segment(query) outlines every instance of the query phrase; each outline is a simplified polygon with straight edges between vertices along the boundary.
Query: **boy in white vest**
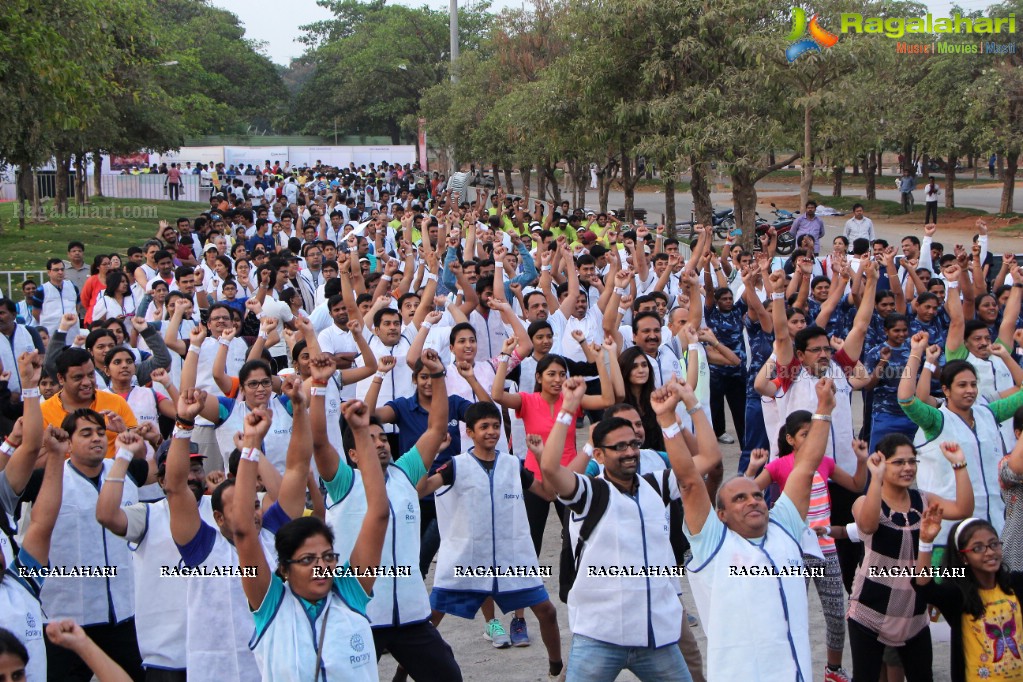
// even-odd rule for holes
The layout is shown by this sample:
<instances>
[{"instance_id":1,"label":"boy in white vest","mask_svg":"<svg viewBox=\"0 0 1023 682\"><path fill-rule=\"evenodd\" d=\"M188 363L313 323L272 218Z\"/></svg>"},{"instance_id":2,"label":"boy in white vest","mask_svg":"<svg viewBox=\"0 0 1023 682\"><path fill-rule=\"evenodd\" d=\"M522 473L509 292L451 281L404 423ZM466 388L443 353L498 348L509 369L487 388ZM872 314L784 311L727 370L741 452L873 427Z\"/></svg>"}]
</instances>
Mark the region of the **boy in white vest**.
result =
<instances>
[{"instance_id":1,"label":"boy in white vest","mask_svg":"<svg viewBox=\"0 0 1023 682\"><path fill-rule=\"evenodd\" d=\"M47 267L49 280L45 282L38 288L33 301L33 306L39 325L46 328L52 336L61 318L66 313L78 313L78 291L72 283L65 279L65 269L64 262L58 258L52 258L47 261ZM72 339L78 332L77 327L69 332Z\"/></svg>"},{"instance_id":2,"label":"boy in white vest","mask_svg":"<svg viewBox=\"0 0 1023 682\"><path fill-rule=\"evenodd\" d=\"M0 343L0 362L5 371L10 372L7 388L14 393L21 392L21 378L17 359L24 353L35 351L42 357L45 352L45 347L37 331L31 327L17 323L17 305L8 298L0 298L0 334L6 337L7 343Z\"/></svg>"},{"instance_id":3,"label":"boy in white vest","mask_svg":"<svg viewBox=\"0 0 1023 682\"><path fill-rule=\"evenodd\" d=\"M186 643L187 583L183 578L162 576L161 566L175 567L181 557L171 536L169 504L166 498L156 502L120 507L128 461L117 459L101 489L96 511L97 520L108 530L129 542L134 553L136 614L136 627L143 666L148 676L153 675L166 682L186 680ZM206 478L203 466L204 456L198 453L198 447L190 442L190 467L188 473L187 487L195 497L201 518L208 523L214 523L210 497L206 495ZM165 480L167 454L172 441L165 441L156 454L157 478L162 490Z\"/></svg>"},{"instance_id":4,"label":"boy in white vest","mask_svg":"<svg viewBox=\"0 0 1023 682\"><path fill-rule=\"evenodd\" d=\"M800 450L782 494L769 514L763 493L753 481L740 475L724 482L717 491L716 511L695 463L687 450L672 459L685 508L684 531L691 544L693 556L686 571L707 636L707 677L711 682L736 680L781 681L812 680L807 599L801 541L806 532L815 543L817 538L806 526L813 476L824 455L836 400L833 380L821 377L816 383L817 406L806 442ZM679 438L674 409L680 398L691 411L698 403L688 388L655 391L651 401L667 440ZM756 629L745 628L749 613L758 613ZM735 637L739 630L746 632L745 637Z\"/></svg>"},{"instance_id":5,"label":"boy in white vest","mask_svg":"<svg viewBox=\"0 0 1023 682\"><path fill-rule=\"evenodd\" d=\"M421 496L436 492L437 518L441 541L430 600L436 625L447 613L472 620L490 596L505 613L530 607L539 622L542 638L548 653L550 679L560 679L564 670L556 611L546 592L530 534L522 496L525 490L551 500L553 496L513 454L497 451L496 446L504 431L500 409L492 403L476 403L467 410L465 417L467 435L474 444L467 452L456 456L428 479L420 491ZM490 611L485 637L489 639L505 630Z\"/></svg>"},{"instance_id":6,"label":"boy in white vest","mask_svg":"<svg viewBox=\"0 0 1023 682\"><path fill-rule=\"evenodd\" d=\"M662 491L639 475L641 441L629 421L616 416L606 417L593 428L594 451L603 467L603 474L592 479L560 464L567 431L585 391L585 383L575 376L563 385L564 402L545 446L541 463L545 484L553 488L573 512L569 533L576 551L577 576L567 599L573 640L566 680L613 680L626 668L643 680L692 680L677 643L683 626L677 567L669 536L670 514ZM694 403L703 454L699 455L701 471L715 467L720 457L713 431L698 403ZM670 461L680 460L680 451L688 452L680 427L665 430L665 443ZM659 476L660 485L670 487L669 496L677 499L680 493L673 475ZM600 514L589 538L580 538L583 521L592 514ZM624 568L627 575L617 573Z\"/></svg>"},{"instance_id":7,"label":"boy in white vest","mask_svg":"<svg viewBox=\"0 0 1023 682\"><path fill-rule=\"evenodd\" d=\"M448 433L448 409L442 363L434 351L428 350L423 353L424 370L437 377L432 379L435 400L430 411L427 429L412 448L395 462L392 457L389 442L379 422L373 417L369 425L369 436L377 454L357 453L355 435L350 428L343 432L344 448L353 462L382 467L390 510L380 566L409 573L378 576L367 611L372 628L377 656L388 650L405 672L418 682L457 682L463 678L451 650L430 620L431 610L427 591L419 568L420 542L419 495L415 487L426 477L435 457L444 446ZM323 353L309 361L312 377L310 416L313 428L314 455L328 494L327 522L335 532L334 548L341 564L348 561L367 512L367 501L361 470L354 469L342 459L327 438L324 385L337 369L332 354Z\"/></svg>"},{"instance_id":8,"label":"boy in white vest","mask_svg":"<svg viewBox=\"0 0 1023 682\"><path fill-rule=\"evenodd\" d=\"M31 521L25 531L20 550L9 564L0 552L0 623L9 628L30 654L26 668L28 681L45 680L47 675L46 654L43 633L43 615L40 596L45 577L38 570L48 566L52 532L61 507L64 455L68 444L66 434L50 427L46 433L45 449L49 452L37 502L32 509ZM0 476L0 513L7 514L17 506L19 500L12 487L23 488L31 475L44 444L42 415L39 406L39 392L37 386L41 371L41 361L37 368L31 362L39 357L35 352L21 355L18 364L24 386L24 437L13 453L2 452L0 459L10 458Z\"/></svg>"},{"instance_id":9,"label":"boy in white vest","mask_svg":"<svg viewBox=\"0 0 1023 682\"><path fill-rule=\"evenodd\" d=\"M55 567L83 567L92 573L47 580L41 591L41 601L49 622L70 618L81 625L90 638L136 680L143 677L134 621L134 573L131 554L126 542L106 530L95 519L95 509L101 487L110 474L115 459L106 459L107 439L104 416L84 407L68 414L60 428L70 435L70 457L64 464L62 505L51 539L50 559ZM128 505L137 503L138 488L150 482L144 442L136 433L122 432L115 441L118 459L129 461L119 504ZM50 679L89 681L93 673L78 654L47 641L47 660ZM40 488L31 479L20 499L35 503L40 497Z\"/></svg>"}]
</instances>

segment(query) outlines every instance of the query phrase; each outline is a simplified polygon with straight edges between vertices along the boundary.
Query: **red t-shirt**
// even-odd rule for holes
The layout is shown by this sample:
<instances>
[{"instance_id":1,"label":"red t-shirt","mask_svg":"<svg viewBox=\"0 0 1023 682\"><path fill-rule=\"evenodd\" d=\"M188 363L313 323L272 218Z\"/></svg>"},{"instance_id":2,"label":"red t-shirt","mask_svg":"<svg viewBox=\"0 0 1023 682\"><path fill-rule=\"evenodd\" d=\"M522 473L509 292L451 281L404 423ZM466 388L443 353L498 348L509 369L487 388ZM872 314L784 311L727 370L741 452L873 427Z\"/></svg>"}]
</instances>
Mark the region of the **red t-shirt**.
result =
<instances>
[{"instance_id":1,"label":"red t-shirt","mask_svg":"<svg viewBox=\"0 0 1023 682\"><path fill-rule=\"evenodd\" d=\"M516 415L523 421L526 434L538 434L546 442L555 423L555 419L560 412L563 401L563 395L559 397L556 403L553 407L543 399L540 393L520 393L521 408L516 411ZM567 465L576 457L576 429L574 419L566 435L565 449L561 458L562 465ZM527 451L524 467L533 473L538 481L543 479L539 464L533 454ZM580 406L574 418L578 419L584 413Z\"/></svg>"}]
</instances>

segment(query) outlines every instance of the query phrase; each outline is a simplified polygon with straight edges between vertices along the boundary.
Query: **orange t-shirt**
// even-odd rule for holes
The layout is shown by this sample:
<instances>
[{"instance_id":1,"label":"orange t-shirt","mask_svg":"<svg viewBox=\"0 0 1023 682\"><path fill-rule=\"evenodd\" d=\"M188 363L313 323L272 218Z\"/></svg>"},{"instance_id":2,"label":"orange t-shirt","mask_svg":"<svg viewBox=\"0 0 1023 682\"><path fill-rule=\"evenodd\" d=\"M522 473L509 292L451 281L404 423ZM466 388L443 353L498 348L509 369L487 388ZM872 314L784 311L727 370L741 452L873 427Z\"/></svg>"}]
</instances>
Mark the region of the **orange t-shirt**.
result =
<instances>
[{"instance_id":1,"label":"orange t-shirt","mask_svg":"<svg viewBox=\"0 0 1023 682\"><path fill-rule=\"evenodd\" d=\"M127 402L121 396L105 391L97 390L93 403L88 407L97 412L108 410L120 416L128 428L138 427L137 419ZM69 413L61 402L59 393L42 402L40 406L44 423L44 427L50 425L60 428L63 421ZM106 433L108 441L107 458L112 458L116 452L115 442L118 434L108 429Z\"/></svg>"}]
</instances>

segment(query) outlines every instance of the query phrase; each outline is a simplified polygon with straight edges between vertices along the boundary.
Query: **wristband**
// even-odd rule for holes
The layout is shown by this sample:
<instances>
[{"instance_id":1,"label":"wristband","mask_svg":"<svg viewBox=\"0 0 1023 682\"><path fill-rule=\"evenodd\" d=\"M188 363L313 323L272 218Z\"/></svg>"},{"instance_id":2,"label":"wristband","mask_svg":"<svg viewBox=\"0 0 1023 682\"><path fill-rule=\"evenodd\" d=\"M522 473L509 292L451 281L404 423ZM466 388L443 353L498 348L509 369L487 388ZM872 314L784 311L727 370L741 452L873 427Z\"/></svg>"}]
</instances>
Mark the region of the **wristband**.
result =
<instances>
[{"instance_id":1,"label":"wristband","mask_svg":"<svg viewBox=\"0 0 1023 682\"><path fill-rule=\"evenodd\" d=\"M686 410L687 415L691 416L697 412L703 409L702 403L698 401L694 406Z\"/></svg>"},{"instance_id":2,"label":"wristband","mask_svg":"<svg viewBox=\"0 0 1023 682\"><path fill-rule=\"evenodd\" d=\"M594 446L590 443L586 443L583 447L583 452L588 459L592 459L594 450Z\"/></svg>"},{"instance_id":3,"label":"wristband","mask_svg":"<svg viewBox=\"0 0 1023 682\"><path fill-rule=\"evenodd\" d=\"M510 362L511 358L510 354L505 353L501 353L498 357L499 364L506 363Z\"/></svg>"},{"instance_id":4,"label":"wristband","mask_svg":"<svg viewBox=\"0 0 1023 682\"><path fill-rule=\"evenodd\" d=\"M126 482L124 478L117 478L109 477L104 479L104 483L109 482L122 483Z\"/></svg>"},{"instance_id":5,"label":"wristband","mask_svg":"<svg viewBox=\"0 0 1023 682\"><path fill-rule=\"evenodd\" d=\"M437 275L434 274L429 271L428 270L423 279L424 282L434 281L438 281Z\"/></svg>"},{"instance_id":6,"label":"wristband","mask_svg":"<svg viewBox=\"0 0 1023 682\"><path fill-rule=\"evenodd\" d=\"M329 382L321 380L313 379L312 378L311 383L311 387L318 387L323 388L327 386Z\"/></svg>"},{"instance_id":7,"label":"wristband","mask_svg":"<svg viewBox=\"0 0 1023 682\"><path fill-rule=\"evenodd\" d=\"M777 357L775 353L773 353L769 356L768 361L773 363L777 363Z\"/></svg>"},{"instance_id":8,"label":"wristband","mask_svg":"<svg viewBox=\"0 0 1023 682\"><path fill-rule=\"evenodd\" d=\"M192 435L193 431L191 428L186 428L179 426L175 426L172 433L172 438L177 438L190 439Z\"/></svg>"},{"instance_id":9,"label":"wristband","mask_svg":"<svg viewBox=\"0 0 1023 682\"><path fill-rule=\"evenodd\" d=\"M38 387L33 387L29 388L23 388L21 395L22 399L31 398L40 398L40 392Z\"/></svg>"},{"instance_id":10,"label":"wristband","mask_svg":"<svg viewBox=\"0 0 1023 682\"><path fill-rule=\"evenodd\" d=\"M223 338L217 339L219 344L226 347L230 346L230 340Z\"/></svg>"},{"instance_id":11,"label":"wristband","mask_svg":"<svg viewBox=\"0 0 1023 682\"><path fill-rule=\"evenodd\" d=\"M618 309L618 313L623 316L627 315L629 311L629 310L625 308L619 307Z\"/></svg>"},{"instance_id":12,"label":"wristband","mask_svg":"<svg viewBox=\"0 0 1023 682\"><path fill-rule=\"evenodd\" d=\"M175 427L184 429L189 430L193 428L195 424L193 420L190 420L178 417L175 422Z\"/></svg>"},{"instance_id":13,"label":"wristband","mask_svg":"<svg viewBox=\"0 0 1023 682\"><path fill-rule=\"evenodd\" d=\"M393 276L386 275L382 275L380 280L387 282L391 282L393 278L391 277Z\"/></svg>"},{"instance_id":14,"label":"wristband","mask_svg":"<svg viewBox=\"0 0 1023 682\"><path fill-rule=\"evenodd\" d=\"M379 371L375 373L374 378L377 378L383 380L386 376L386 372L379 372Z\"/></svg>"},{"instance_id":15,"label":"wristband","mask_svg":"<svg viewBox=\"0 0 1023 682\"><path fill-rule=\"evenodd\" d=\"M920 355L912 354L913 353L909 354L908 359L916 358L919 362L923 359Z\"/></svg>"},{"instance_id":16,"label":"wristband","mask_svg":"<svg viewBox=\"0 0 1023 682\"><path fill-rule=\"evenodd\" d=\"M775 292L771 294L771 299L772 301L777 300L785 300L785 294L781 292Z\"/></svg>"},{"instance_id":17,"label":"wristband","mask_svg":"<svg viewBox=\"0 0 1023 682\"><path fill-rule=\"evenodd\" d=\"M5 439L1 445L0 443L0 453L8 456L12 455L16 448L9 440Z\"/></svg>"},{"instance_id":18,"label":"wristband","mask_svg":"<svg viewBox=\"0 0 1023 682\"><path fill-rule=\"evenodd\" d=\"M958 281L948 281L946 284L946 288L949 290L958 289L960 284Z\"/></svg>"},{"instance_id":19,"label":"wristband","mask_svg":"<svg viewBox=\"0 0 1023 682\"><path fill-rule=\"evenodd\" d=\"M123 461L130 462L134 459L134 455L131 451L124 448L121 448L116 451L115 460L119 460Z\"/></svg>"},{"instance_id":20,"label":"wristband","mask_svg":"<svg viewBox=\"0 0 1023 682\"><path fill-rule=\"evenodd\" d=\"M552 271L552 266L548 265L544 266L542 266L541 271L549 272Z\"/></svg>"},{"instance_id":21,"label":"wristband","mask_svg":"<svg viewBox=\"0 0 1023 682\"><path fill-rule=\"evenodd\" d=\"M261 331L260 331L257 336L258 339L267 340L268 340L268 333Z\"/></svg>"},{"instance_id":22,"label":"wristband","mask_svg":"<svg viewBox=\"0 0 1023 682\"><path fill-rule=\"evenodd\" d=\"M626 296L628 293L628 289L624 288L617 287L614 289L614 293L620 296Z\"/></svg>"},{"instance_id":23,"label":"wristband","mask_svg":"<svg viewBox=\"0 0 1023 682\"><path fill-rule=\"evenodd\" d=\"M258 448L242 448L240 458L244 460L251 462L258 463L261 452Z\"/></svg>"},{"instance_id":24,"label":"wristband","mask_svg":"<svg viewBox=\"0 0 1023 682\"><path fill-rule=\"evenodd\" d=\"M845 525L846 534L848 539L853 542L862 542L861 538L859 534L859 530L857 525L854 521L850 523Z\"/></svg>"},{"instance_id":25,"label":"wristband","mask_svg":"<svg viewBox=\"0 0 1023 682\"><path fill-rule=\"evenodd\" d=\"M920 541L918 548L918 553L931 553L933 550L933 543L929 542Z\"/></svg>"},{"instance_id":26,"label":"wristband","mask_svg":"<svg viewBox=\"0 0 1023 682\"><path fill-rule=\"evenodd\" d=\"M310 395L313 397L326 396L328 390L324 387L316 386L315 385L310 387Z\"/></svg>"},{"instance_id":27,"label":"wristband","mask_svg":"<svg viewBox=\"0 0 1023 682\"><path fill-rule=\"evenodd\" d=\"M688 344L688 350L693 351L698 351L701 346L701 344L697 343L692 343Z\"/></svg>"},{"instance_id":28,"label":"wristband","mask_svg":"<svg viewBox=\"0 0 1023 682\"><path fill-rule=\"evenodd\" d=\"M555 422L568 426L570 426L575 423L575 418L574 414L565 411L561 411L558 415Z\"/></svg>"},{"instance_id":29,"label":"wristband","mask_svg":"<svg viewBox=\"0 0 1023 682\"><path fill-rule=\"evenodd\" d=\"M198 354L200 351L200 347L194 344L190 344L188 348L187 352L193 352Z\"/></svg>"},{"instance_id":30,"label":"wristband","mask_svg":"<svg viewBox=\"0 0 1023 682\"><path fill-rule=\"evenodd\" d=\"M428 375L431 379L443 378L447 376L447 372L445 368L444 370L440 371L441 372L432 373Z\"/></svg>"},{"instance_id":31,"label":"wristband","mask_svg":"<svg viewBox=\"0 0 1023 682\"><path fill-rule=\"evenodd\" d=\"M813 420L822 421L830 423L832 419L831 415L819 414L813 414L811 418Z\"/></svg>"},{"instance_id":32,"label":"wristband","mask_svg":"<svg viewBox=\"0 0 1023 682\"><path fill-rule=\"evenodd\" d=\"M952 466L953 470L957 470L964 469L967 467L967 463L964 459L964 461L960 463L956 463L952 464Z\"/></svg>"},{"instance_id":33,"label":"wristband","mask_svg":"<svg viewBox=\"0 0 1023 682\"><path fill-rule=\"evenodd\" d=\"M423 328L428 330L432 328L434 326L432 322L426 321L424 321L422 326Z\"/></svg>"},{"instance_id":34,"label":"wristband","mask_svg":"<svg viewBox=\"0 0 1023 682\"><path fill-rule=\"evenodd\" d=\"M924 365L924 369L931 372L932 373L936 372L937 366L933 363L929 362L925 362Z\"/></svg>"},{"instance_id":35,"label":"wristband","mask_svg":"<svg viewBox=\"0 0 1023 682\"><path fill-rule=\"evenodd\" d=\"M680 424L677 422L670 426L666 428L662 428L662 434L665 439L670 439L676 437L680 435L682 429Z\"/></svg>"}]
</instances>

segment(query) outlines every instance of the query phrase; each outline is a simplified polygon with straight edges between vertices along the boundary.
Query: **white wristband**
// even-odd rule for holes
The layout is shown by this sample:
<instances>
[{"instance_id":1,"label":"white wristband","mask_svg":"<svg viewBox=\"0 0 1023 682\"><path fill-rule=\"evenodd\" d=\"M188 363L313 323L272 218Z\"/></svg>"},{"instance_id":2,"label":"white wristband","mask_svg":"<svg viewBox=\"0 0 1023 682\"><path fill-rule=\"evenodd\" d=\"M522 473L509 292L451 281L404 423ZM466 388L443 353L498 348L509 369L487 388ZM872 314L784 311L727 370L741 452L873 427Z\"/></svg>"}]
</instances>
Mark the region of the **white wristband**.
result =
<instances>
[{"instance_id":1,"label":"white wristband","mask_svg":"<svg viewBox=\"0 0 1023 682\"><path fill-rule=\"evenodd\" d=\"M678 436L681 434L682 428L680 424L677 422L671 426L666 428L662 428L662 434L665 439L670 439Z\"/></svg>"},{"instance_id":2,"label":"white wristband","mask_svg":"<svg viewBox=\"0 0 1023 682\"><path fill-rule=\"evenodd\" d=\"M179 427L175 427L172 433L172 438L191 439L193 431L192 429L187 429Z\"/></svg>"},{"instance_id":3,"label":"white wristband","mask_svg":"<svg viewBox=\"0 0 1023 682\"><path fill-rule=\"evenodd\" d=\"M392 276L387 275L383 275L382 277L381 275L381 280L387 282L391 282L393 278L392 277Z\"/></svg>"},{"instance_id":4,"label":"white wristband","mask_svg":"<svg viewBox=\"0 0 1023 682\"><path fill-rule=\"evenodd\" d=\"M258 448L243 448L241 451L241 459L251 462L258 463L261 452Z\"/></svg>"},{"instance_id":5,"label":"white wristband","mask_svg":"<svg viewBox=\"0 0 1023 682\"><path fill-rule=\"evenodd\" d=\"M29 398L40 398L40 392L38 387L33 387L31 388L24 388L21 393L22 400Z\"/></svg>"},{"instance_id":6,"label":"white wristband","mask_svg":"<svg viewBox=\"0 0 1023 682\"><path fill-rule=\"evenodd\" d=\"M423 281L426 282L432 281L436 281L438 280L437 275L434 274L428 271L427 272L424 277Z\"/></svg>"},{"instance_id":7,"label":"white wristband","mask_svg":"<svg viewBox=\"0 0 1023 682\"><path fill-rule=\"evenodd\" d=\"M933 363L929 362L925 362L924 365L924 369L925 369L933 373L935 373L937 369L936 365Z\"/></svg>"},{"instance_id":8,"label":"white wristband","mask_svg":"<svg viewBox=\"0 0 1023 682\"><path fill-rule=\"evenodd\" d=\"M200 348L198 345L194 344L190 344L188 348L187 352L194 352L198 354L200 352Z\"/></svg>"},{"instance_id":9,"label":"white wristband","mask_svg":"<svg viewBox=\"0 0 1023 682\"><path fill-rule=\"evenodd\" d=\"M130 462L135 458L132 452L124 448L121 448L116 451L115 459Z\"/></svg>"},{"instance_id":10,"label":"white wristband","mask_svg":"<svg viewBox=\"0 0 1023 682\"><path fill-rule=\"evenodd\" d=\"M626 296L628 293L628 289L624 288L617 287L614 289L614 293L620 296Z\"/></svg>"},{"instance_id":11,"label":"white wristband","mask_svg":"<svg viewBox=\"0 0 1023 682\"><path fill-rule=\"evenodd\" d=\"M958 289L960 284L958 281L949 281L946 283L946 287L949 291L950 290Z\"/></svg>"},{"instance_id":12,"label":"white wristband","mask_svg":"<svg viewBox=\"0 0 1023 682\"><path fill-rule=\"evenodd\" d=\"M564 425L569 426L575 423L575 416L571 413L565 411L561 411L556 418L556 422Z\"/></svg>"},{"instance_id":13,"label":"white wristband","mask_svg":"<svg viewBox=\"0 0 1023 682\"><path fill-rule=\"evenodd\" d=\"M777 300L785 300L785 294L781 292L774 292L776 293L772 293L771 298L772 301Z\"/></svg>"},{"instance_id":14,"label":"white wristband","mask_svg":"<svg viewBox=\"0 0 1023 682\"><path fill-rule=\"evenodd\" d=\"M918 553L925 553L923 552L931 553L934 547L932 542L928 542L920 541L918 548Z\"/></svg>"},{"instance_id":15,"label":"white wristband","mask_svg":"<svg viewBox=\"0 0 1023 682\"><path fill-rule=\"evenodd\" d=\"M687 414L691 416L696 413L703 409L702 403L698 401L693 407L686 410Z\"/></svg>"},{"instance_id":16,"label":"white wristband","mask_svg":"<svg viewBox=\"0 0 1023 682\"><path fill-rule=\"evenodd\" d=\"M629 312L629 310L625 308L619 307L617 312L623 316L627 315Z\"/></svg>"},{"instance_id":17,"label":"white wristband","mask_svg":"<svg viewBox=\"0 0 1023 682\"><path fill-rule=\"evenodd\" d=\"M586 443L583 447L583 452L588 459L592 459L594 450L594 446L590 443Z\"/></svg>"},{"instance_id":18,"label":"white wristband","mask_svg":"<svg viewBox=\"0 0 1023 682\"><path fill-rule=\"evenodd\" d=\"M231 342L230 341L230 340L224 338L220 338L219 340L218 338L218 343L222 346L229 347Z\"/></svg>"},{"instance_id":19,"label":"white wristband","mask_svg":"<svg viewBox=\"0 0 1023 682\"><path fill-rule=\"evenodd\" d=\"M375 373L375 378L378 378L382 380L386 377L387 372L379 372L379 371Z\"/></svg>"},{"instance_id":20,"label":"white wristband","mask_svg":"<svg viewBox=\"0 0 1023 682\"><path fill-rule=\"evenodd\" d=\"M423 328L428 330L432 328L434 326L432 322L427 321L423 321Z\"/></svg>"},{"instance_id":21,"label":"white wristband","mask_svg":"<svg viewBox=\"0 0 1023 682\"><path fill-rule=\"evenodd\" d=\"M693 351L698 351L702 345L698 343L691 343L689 344L688 345L688 350Z\"/></svg>"},{"instance_id":22,"label":"white wristband","mask_svg":"<svg viewBox=\"0 0 1023 682\"><path fill-rule=\"evenodd\" d=\"M552 266L548 265L544 265L546 266L542 266L541 270L544 271L548 272L552 271Z\"/></svg>"},{"instance_id":23,"label":"white wristband","mask_svg":"<svg viewBox=\"0 0 1023 682\"><path fill-rule=\"evenodd\" d=\"M1 445L0 443L0 454L11 456L15 450L15 446L5 439Z\"/></svg>"},{"instance_id":24,"label":"white wristband","mask_svg":"<svg viewBox=\"0 0 1023 682\"><path fill-rule=\"evenodd\" d=\"M326 396L327 392L326 387L312 386L310 389L310 395L313 397L322 396Z\"/></svg>"}]
</instances>

